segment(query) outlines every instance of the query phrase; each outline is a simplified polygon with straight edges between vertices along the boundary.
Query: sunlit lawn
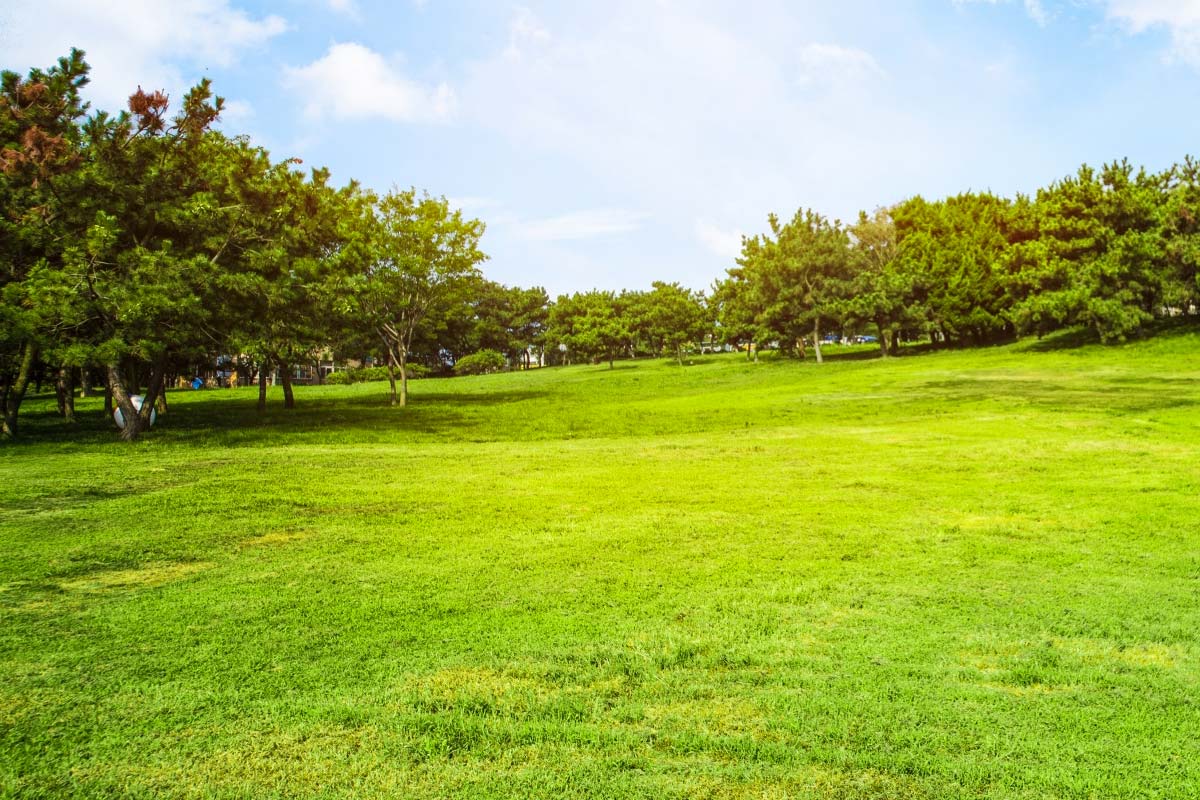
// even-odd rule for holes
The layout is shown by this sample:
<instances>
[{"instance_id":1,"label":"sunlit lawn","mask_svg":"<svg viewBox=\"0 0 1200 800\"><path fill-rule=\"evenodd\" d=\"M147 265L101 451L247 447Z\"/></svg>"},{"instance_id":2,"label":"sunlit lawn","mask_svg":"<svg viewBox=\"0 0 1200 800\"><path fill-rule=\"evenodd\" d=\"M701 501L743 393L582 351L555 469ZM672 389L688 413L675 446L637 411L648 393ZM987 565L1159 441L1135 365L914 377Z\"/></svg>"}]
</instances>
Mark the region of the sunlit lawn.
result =
<instances>
[{"instance_id":1,"label":"sunlit lawn","mask_svg":"<svg viewBox=\"0 0 1200 800\"><path fill-rule=\"evenodd\" d=\"M1200 791L1200 335L1179 333L1125 346L1057 349L1054 342L876 361L868 350L821 365L706 356L685 367L653 360L413 383L410 409L387 408L383 384L298 389L298 409L255 416L253 390L172 393L170 411L143 444L117 444L94 399L81 401L82 421L68 433L45 397L29 403L25 442L0 448L0 796L418 797L1185 798Z\"/></svg>"}]
</instances>

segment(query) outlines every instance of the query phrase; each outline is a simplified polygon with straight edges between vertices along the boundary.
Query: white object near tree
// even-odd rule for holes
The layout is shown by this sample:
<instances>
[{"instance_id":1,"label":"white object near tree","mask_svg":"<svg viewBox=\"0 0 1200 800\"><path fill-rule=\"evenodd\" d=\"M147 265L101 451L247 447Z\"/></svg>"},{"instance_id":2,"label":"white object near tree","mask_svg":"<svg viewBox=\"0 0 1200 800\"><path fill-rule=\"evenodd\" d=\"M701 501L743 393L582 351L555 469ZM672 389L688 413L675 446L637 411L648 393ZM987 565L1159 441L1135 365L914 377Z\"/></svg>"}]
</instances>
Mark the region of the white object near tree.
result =
<instances>
[{"instance_id":1,"label":"white object near tree","mask_svg":"<svg viewBox=\"0 0 1200 800\"><path fill-rule=\"evenodd\" d=\"M116 424L119 429L125 428L125 421L123 415L119 406L113 410L113 417ZM135 410L140 412L145 398L139 395L133 395L129 398ZM157 414L156 410L152 409L150 416L150 423L151 427L155 423Z\"/></svg>"}]
</instances>

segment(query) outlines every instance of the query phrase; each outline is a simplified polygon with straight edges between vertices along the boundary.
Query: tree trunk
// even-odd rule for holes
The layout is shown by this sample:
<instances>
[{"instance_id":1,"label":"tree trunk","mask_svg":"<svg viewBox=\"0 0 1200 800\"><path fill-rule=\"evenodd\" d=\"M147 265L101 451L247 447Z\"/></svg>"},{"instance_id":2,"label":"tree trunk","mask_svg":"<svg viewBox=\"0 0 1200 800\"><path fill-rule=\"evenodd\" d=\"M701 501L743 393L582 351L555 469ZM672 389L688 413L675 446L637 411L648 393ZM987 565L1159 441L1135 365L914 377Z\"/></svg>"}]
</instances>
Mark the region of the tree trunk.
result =
<instances>
[{"instance_id":1,"label":"tree trunk","mask_svg":"<svg viewBox=\"0 0 1200 800\"><path fill-rule=\"evenodd\" d=\"M36 357L37 347L31 342L26 342L20 366L16 378L4 393L3 421L0 425L0 437L10 439L17 437L19 410L27 390Z\"/></svg>"},{"instance_id":2,"label":"tree trunk","mask_svg":"<svg viewBox=\"0 0 1200 800\"><path fill-rule=\"evenodd\" d=\"M80 394L81 398L87 398L92 396L92 377L91 370L87 367L80 367Z\"/></svg>"},{"instance_id":3,"label":"tree trunk","mask_svg":"<svg viewBox=\"0 0 1200 800\"><path fill-rule=\"evenodd\" d=\"M168 412L168 404L166 396L167 382L164 378L162 382L160 390L155 400L155 407L158 414L162 415Z\"/></svg>"},{"instance_id":4,"label":"tree trunk","mask_svg":"<svg viewBox=\"0 0 1200 800\"><path fill-rule=\"evenodd\" d=\"M148 385L140 410L135 410L132 399L120 370L116 364L107 365L108 382L115 402L122 414L124 426L121 430L121 439L128 442L136 441L150 426L152 414L156 411L155 404L150 398L157 398L163 388L163 381L166 370L165 359L160 358L150 366ZM133 384L136 390L138 384Z\"/></svg>"},{"instance_id":5,"label":"tree trunk","mask_svg":"<svg viewBox=\"0 0 1200 800\"><path fill-rule=\"evenodd\" d=\"M108 384L113 401L120 410L125 425L121 430L121 438L126 441L131 441L137 438L141 431L137 429L137 412L134 408L130 395L126 390L120 368L115 364L108 364L107 369Z\"/></svg>"},{"instance_id":6,"label":"tree trunk","mask_svg":"<svg viewBox=\"0 0 1200 800\"><path fill-rule=\"evenodd\" d=\"M65 365L59 367L56 375L55 386L56 400L59 413L67 422L75 422L74 395L74 378L73 369Z\"/></svg>"},{"instance_id":7,"label":"tree trunk","mask_svg":"<svg viewBox=\"0 0 1200 800\"><path fill-rule=\"evenodd\" d=\"M888 332L885 328L882 322L876 322L881 356L883 358L887 358L889 355L888 338Z\"/></svg>"},{"instance_id":8,"label":"tree trunk","mask_svg":"<svg viewBox=\"0 0 1200 800\"><path fill-rule=\"evenodd\" d=\"M389 405L394 406L398 404L396 383L395 368L394 360L389 351L389 357L387 363L387 371L389 382Z\"/></svg>"},{"instance_id":9,"label":"tree trunk","mask_svg":"<svg viewBox=\"0 0 1200 800\"><path fill-rule=\"evenodd\" d=\"M285 409L293 409L295 405L292 381L291 366L288 362L280 362L280 371L284 392L284 405Z\"/></svg>"},{"instance_id":10,"label":"tree trunk","mask_svg":"<svg viewBox=\"0 0 1200 800\"><path fill-rule=\"evenodd\" d=\"M266 412L268 369L270 361L264 358L259 366L258 381L258 390L257 413L262 414Z\"/></svg>"},{"instance_id":11,"label":"tree trunk","mask_svg":"<svg viewBox=\"0 0 1200 800\"><path fill-rule=\"evenodd\" d=\"M398 362L400 377L400 386L399 405L406 408L408 395L407 356L407 351L402 349Z\"/></svg>"},{"instance_id":12,"label":"tree trunk","mask_svg":"<svg viewBox=\"0 0 1200 800\"><path fill-rule=\"evenodd\" d=\"M815 356L817 364L823 364L823 359L821 349L819 319L814 320L813 337L814 342L813 343Z\"/></svg>"},{"instance_id":13,"label":"tree trunk","mask_svg":"<svg viewBox=\"0 0 1200 800\"><path fill-rule=\"evenodd\" d=\"M676 351L677 361L679 366L681 367L683 366L682 357L682 346L677 344Z\"/></svg>"}]
</instances>

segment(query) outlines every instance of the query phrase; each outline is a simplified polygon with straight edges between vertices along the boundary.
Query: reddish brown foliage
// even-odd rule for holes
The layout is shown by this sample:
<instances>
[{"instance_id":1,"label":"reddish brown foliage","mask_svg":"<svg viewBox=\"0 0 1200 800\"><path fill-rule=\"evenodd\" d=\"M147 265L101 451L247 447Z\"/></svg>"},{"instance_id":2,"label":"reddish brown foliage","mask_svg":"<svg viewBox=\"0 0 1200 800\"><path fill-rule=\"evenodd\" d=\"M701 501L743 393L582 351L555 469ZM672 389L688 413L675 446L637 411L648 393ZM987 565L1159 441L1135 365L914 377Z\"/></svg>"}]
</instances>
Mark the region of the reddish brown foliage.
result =
<instances>
[{"instance_id":1,"label":"reddish brown foliage","mask_svg":"<svg viewBox=\"0 0 1200 800\"><path fill-rule=\"evenodd\" d=\"M49 88L43 83L37 82L35 83L26 83L22 84L19 90L19 94L20 102L27 106L37 103L45 94Z\"/></svg>"},{"instance_id":2,"label":"reddish brown foliage","mask_svg":"<svg viewBox=\"0 0 1200 800\"><path fill-rule=\"evenodd\" d=\"M37 188L41 179L72 167L77 159L71 156L69 145L63 136L54 136L47 133L37 126L33 126L25 131L22 137L20 149L6 148L0 151L0 170L7 174L13 174L24 166L32 168L31 185Z\"/></svg>"},{"instance_id":3,"label":"reddish brown foliage","mask_svg":"<svg viewBox=\"0 0 1200 800\"><path fill-rule=\"evenodd\" d=\"M139 86L136 92L129 97L129 109L136 119L139 129L157 132L162 130L165 125L163 117L169 102L168 97L164 92L157 90L148 94Z\"/></svg>"}]
</instances>

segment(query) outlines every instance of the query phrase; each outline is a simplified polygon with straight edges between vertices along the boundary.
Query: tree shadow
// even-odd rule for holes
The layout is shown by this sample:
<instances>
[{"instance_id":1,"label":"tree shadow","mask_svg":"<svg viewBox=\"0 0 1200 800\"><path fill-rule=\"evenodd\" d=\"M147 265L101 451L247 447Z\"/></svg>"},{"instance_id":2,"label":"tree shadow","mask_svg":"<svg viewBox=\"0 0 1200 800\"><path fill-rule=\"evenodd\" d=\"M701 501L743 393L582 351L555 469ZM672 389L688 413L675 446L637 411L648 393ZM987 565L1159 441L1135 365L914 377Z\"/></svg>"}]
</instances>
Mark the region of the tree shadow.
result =
<instances>
[{"instance_id":1,"label":"tree shadow","mask_svg":"<svg viewBox=\"0 0 1200 800\"><path fill-rule=\"evenodd\" d=\"M424 393L420 394L416 401L420 403L432 402L449 404L491 406L504 405L545 398L550 394L543 390L512 390L504 391L458 393L444 392ZM339 405L345 401L336 401Z\"/></svg>"},{"instance_id":2,"label":"tree shadow","mask_svg":"<svg viewBox=\"0 0 1200 800\"><path fill-rule=\"evenodd\" d=\"M1075 328L1049 334L1028 344L1027 349L1032 352L1037 352L1041 353L1077 349L1087 346L1101 344L1098 334L1090 328Z\"/></svg>"},{"instance_id":3,"label":"tree shadow","mask_svg":"<svg viewBox=\"0 0 1200 800\"><path fill-rule=\"evenodd\" d=\"M216 389L202 399L185 396L174 390L168 393L168 410L141 442L167 444L200 442L231 446L337 439L353 432L354 438L367 440L414 433L424 438L461 440L487 434L486 439L505 438L489 426L483 410L544 398L548 393L538 389L467 392L433 392L411 395L407 407L391 406L386 388L378 392L324 397L298 390L295 409L283 409L278 397L273 397L266 411L259 414L255 395L221 396ZM93 401L80 406L75 422L68 423L58 415L53 398L30 401L22 413L20 437L3 445L16 450L36 445L107 446L119 442L116 425Z\"/></svg>"},{"instance_id":4,"label":"tree shadow","mask_svg":"<svg viewBox=\"0 0 1200 800\"><path fill-rule=\"evenodd\" d=\"M1011 379L988 377L964 377L957 379L924 382L920 385L928 396L935 396L958 403L1010 402L1015 400L1028 405L1052 408L1070 407L1120 415L1145 413L1200 405L1200 396L1190 394L1164 393L1157 390L1160 385L1152 381L1137 379L1105 380L1104 384L1116 384L1119 388L1111 391L1098 384L1085 387L1066 385L1049 380ZM1192 386L1200 386L1200 381L1188 380ZM1139 383L1143 391L1136 390ZM1166 385L1179 385L1173 382Z\"/></svg>"},{"instance_id":5,"label":"tree shadow","mask_svg":"<svg viewBox=\"0 0 1200 800\"><path fill-rule=\"evenodd\" d=\"M858 348L848 351L831 350L822 348L822 356L825 361L840 362L882 360L882 354L878 348Z\"/></svg>"}]
</instances>

